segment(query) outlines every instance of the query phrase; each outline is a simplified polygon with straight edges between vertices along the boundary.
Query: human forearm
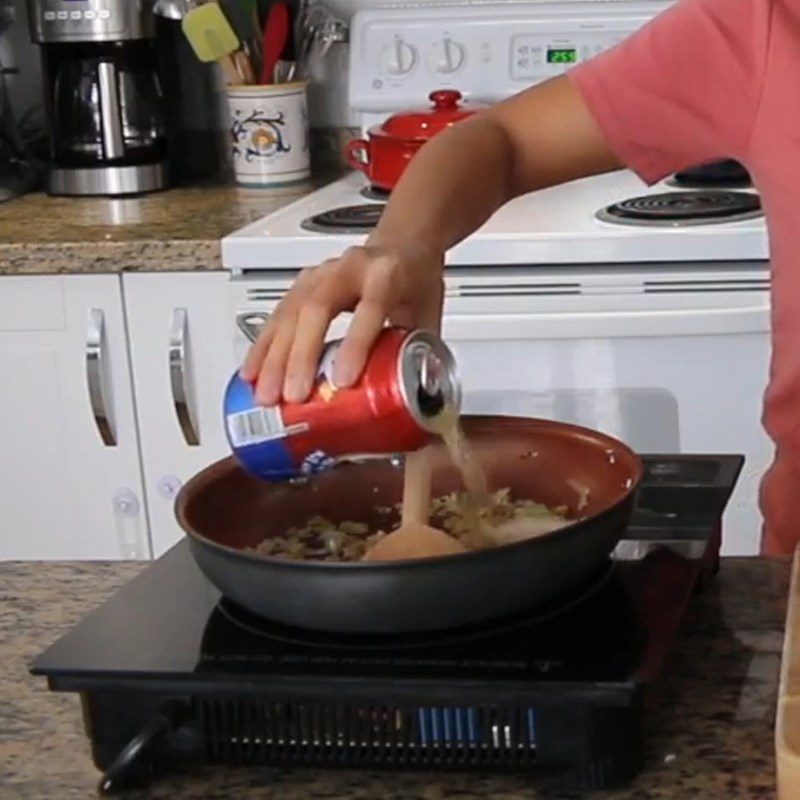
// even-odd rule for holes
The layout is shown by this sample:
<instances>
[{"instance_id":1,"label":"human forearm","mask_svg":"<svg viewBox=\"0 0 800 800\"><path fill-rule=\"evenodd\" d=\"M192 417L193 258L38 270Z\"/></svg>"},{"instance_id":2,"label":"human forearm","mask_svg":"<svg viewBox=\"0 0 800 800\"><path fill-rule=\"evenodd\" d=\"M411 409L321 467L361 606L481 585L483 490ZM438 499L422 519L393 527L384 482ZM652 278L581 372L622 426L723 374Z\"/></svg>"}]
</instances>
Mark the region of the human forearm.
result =
<instances>
[{"instance_id":1,"label":"human forearm","mask_svg":"<svg viewBox=\"0 0 800 800\"><path fill-rule=\"evenodd\" d=\"M444 252L480 226L491 214L512 197L511 170L513 166L513 149L505 131L493 118L478 114L434 138L416 154L395 189L378 225L368 242L374 244L414 241L431 250Z\"/></svg>"}]
</instances>

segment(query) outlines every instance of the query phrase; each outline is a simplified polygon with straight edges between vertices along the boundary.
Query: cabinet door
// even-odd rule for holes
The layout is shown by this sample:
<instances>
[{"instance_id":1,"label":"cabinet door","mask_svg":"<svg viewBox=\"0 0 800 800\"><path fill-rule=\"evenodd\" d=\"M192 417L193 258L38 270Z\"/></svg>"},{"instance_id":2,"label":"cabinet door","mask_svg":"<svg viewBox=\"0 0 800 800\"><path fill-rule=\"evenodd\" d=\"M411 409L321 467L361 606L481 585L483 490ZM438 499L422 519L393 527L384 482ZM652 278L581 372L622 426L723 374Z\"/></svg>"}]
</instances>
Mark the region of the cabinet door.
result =
<instances>
[{"instance_id":1,"label":"cabinet door","mask_svg":"<svg viewBox=\"0 0 800 800\"><path fill-rule=\"evenodd\" d=\"M0 518L4 522L0 550L1 559L92 559L149 558L150 552L141 493L141 476L120 283L117 275L0 277L0 485Z\"/></svg>"},{"instance_id":2,"label":"cabinet door","mask_svg":"<svg viewBox=\"0 0 800 800\"><path fill-rule=\"evenodd\" d=\"M174 517L174 502L178 489L187 479L210 463L230 454L223 427L222 404L224 388L235 367L233 352L233 324L227 313L228 273L186 273L152 274L131 273L124 275L123 281L144 472L145 490L154 556L158 556L178 541L183 534Z\"/></svg>"}]
</instances>

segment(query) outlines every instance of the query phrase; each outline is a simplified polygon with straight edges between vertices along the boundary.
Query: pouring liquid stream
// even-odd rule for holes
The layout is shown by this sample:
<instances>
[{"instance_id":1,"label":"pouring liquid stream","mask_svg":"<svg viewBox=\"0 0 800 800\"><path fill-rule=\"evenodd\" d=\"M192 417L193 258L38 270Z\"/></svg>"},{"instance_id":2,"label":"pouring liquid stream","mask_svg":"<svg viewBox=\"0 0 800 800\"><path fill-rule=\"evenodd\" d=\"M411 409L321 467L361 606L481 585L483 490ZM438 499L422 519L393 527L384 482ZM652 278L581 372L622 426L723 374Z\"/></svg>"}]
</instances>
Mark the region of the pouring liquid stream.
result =
<instances>
[{"instance_id":1,"label":"pouring liquid stream","mask_svg":"<svg viewBox=\"0 0 800 800\"><path fill-rule=\"evenodd\" d=\"M454 538L428 524L430 507L432 474L431 452L428 447L408 454L406 458L400 527L381 540L364 556L365 560L392 560L404 558L432 557L465 552L466 548ZM491 503L486 476L474 452L460 427L457 409L447 408L430 421L430 428L441 437L453 462L461 474L467 497L465 515L470 531L469 537L472 550L489 546L490 541L482 529L480 514L482 508Z\"/></svg>"},{"instance_id":2,"label":"pouring liquid stream","mask_svg":"<svg viewBox=\"0 0 800 800\"><path fill-rule=\"evenodd\" d=\"M401 523L398 528L381 539L362 557L366 561L389 561L406 559L425 558L463 553L467 550L464 545L444 532L428 525L432 468L429 452L427 448L409 454L406 461L401 517Z\"/></svg>"},{"instance_id":3,"label":"pouring liquid stream","mask_svg":"<svg viewBox=\"0 0 800 800\"><path fill-rule=\"evenodd\" d=\"M476 549L487 546L489 542L483 528L480 515L481 509L490 506L492 501L485 472L478 459L477 455L464 434L460 424L458 412L455 407L447 407L429 421L431 429L441 437L451 459L459 471L466 491L466 503L465 514L470 530L471 546ZM428 483L427 492L430 497L430 472L427 477ZM412 481L410 489L415 489Z\"/></svg>"}]
</instances>

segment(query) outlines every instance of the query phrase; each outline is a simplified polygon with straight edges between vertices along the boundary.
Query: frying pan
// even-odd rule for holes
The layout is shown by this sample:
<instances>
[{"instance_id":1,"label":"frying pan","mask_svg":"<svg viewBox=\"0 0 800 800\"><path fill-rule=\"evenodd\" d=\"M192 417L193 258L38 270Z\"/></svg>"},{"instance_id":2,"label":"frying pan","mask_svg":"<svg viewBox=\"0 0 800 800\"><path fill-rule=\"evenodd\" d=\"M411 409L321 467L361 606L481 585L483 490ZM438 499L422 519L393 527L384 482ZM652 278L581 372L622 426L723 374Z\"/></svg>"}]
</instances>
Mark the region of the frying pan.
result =
<instances>
[{"instance_id":1,"label":"frying pan","mask_svg":"<svg viewBox=\"0 0 800 800\"><path fill-rule=\"evenodd\" d=\"M284 624L314 630L352 634L385 634L444 630L505 617L544 605L577 588L604 565L627 526L642 473L642 462L629 448L609 436L567 424L522 418L464 417L464 428L494 488L509 487L513 497L534 499L551 507L566 506L573 523L549 534L492 549L431 559L398 562L340 563L282 560L246 551L267 536L278 534L319 514L336 523L347 520L366 522L373 529L386 522L379 509L400 502L403 474L390 460L343 465L316 476L304 485L266 483L244 471L232 457L213 464L186 483L176 501L177 519L188 535L192 554L203 573L233 602L258 615ZM434 448L433 496L462 488L460 478L442 447Z\"/></svg>"}]
</instances>

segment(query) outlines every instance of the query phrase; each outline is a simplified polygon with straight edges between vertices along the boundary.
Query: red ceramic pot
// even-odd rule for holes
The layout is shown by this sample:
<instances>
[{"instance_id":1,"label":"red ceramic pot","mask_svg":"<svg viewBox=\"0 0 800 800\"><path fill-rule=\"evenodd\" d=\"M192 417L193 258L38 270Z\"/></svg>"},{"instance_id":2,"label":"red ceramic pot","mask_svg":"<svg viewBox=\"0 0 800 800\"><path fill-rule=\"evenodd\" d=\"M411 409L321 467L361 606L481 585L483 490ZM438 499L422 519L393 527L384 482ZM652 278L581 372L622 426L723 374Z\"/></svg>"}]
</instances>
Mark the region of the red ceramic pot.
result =
<instances>
[{"instance_id":1,"label":"red ceramic pot","mask_svg":"<svg viewBox=\"0 0 800 800\"><path fill-rule=\"evenodd\" d=\"M357 139L350 142L346 150L348 162L353 168L364 172L373 186L387 191L393 189L411 159L422 146L435 135L453 124L470 116L478 110L477 105L466 108L459 103L462 95L456 90L438 90L429 95L434 106L425 109L402 112L390 117L381 125L371 128L368 132L368 139Z\"/></svg>"}]
</instances>

